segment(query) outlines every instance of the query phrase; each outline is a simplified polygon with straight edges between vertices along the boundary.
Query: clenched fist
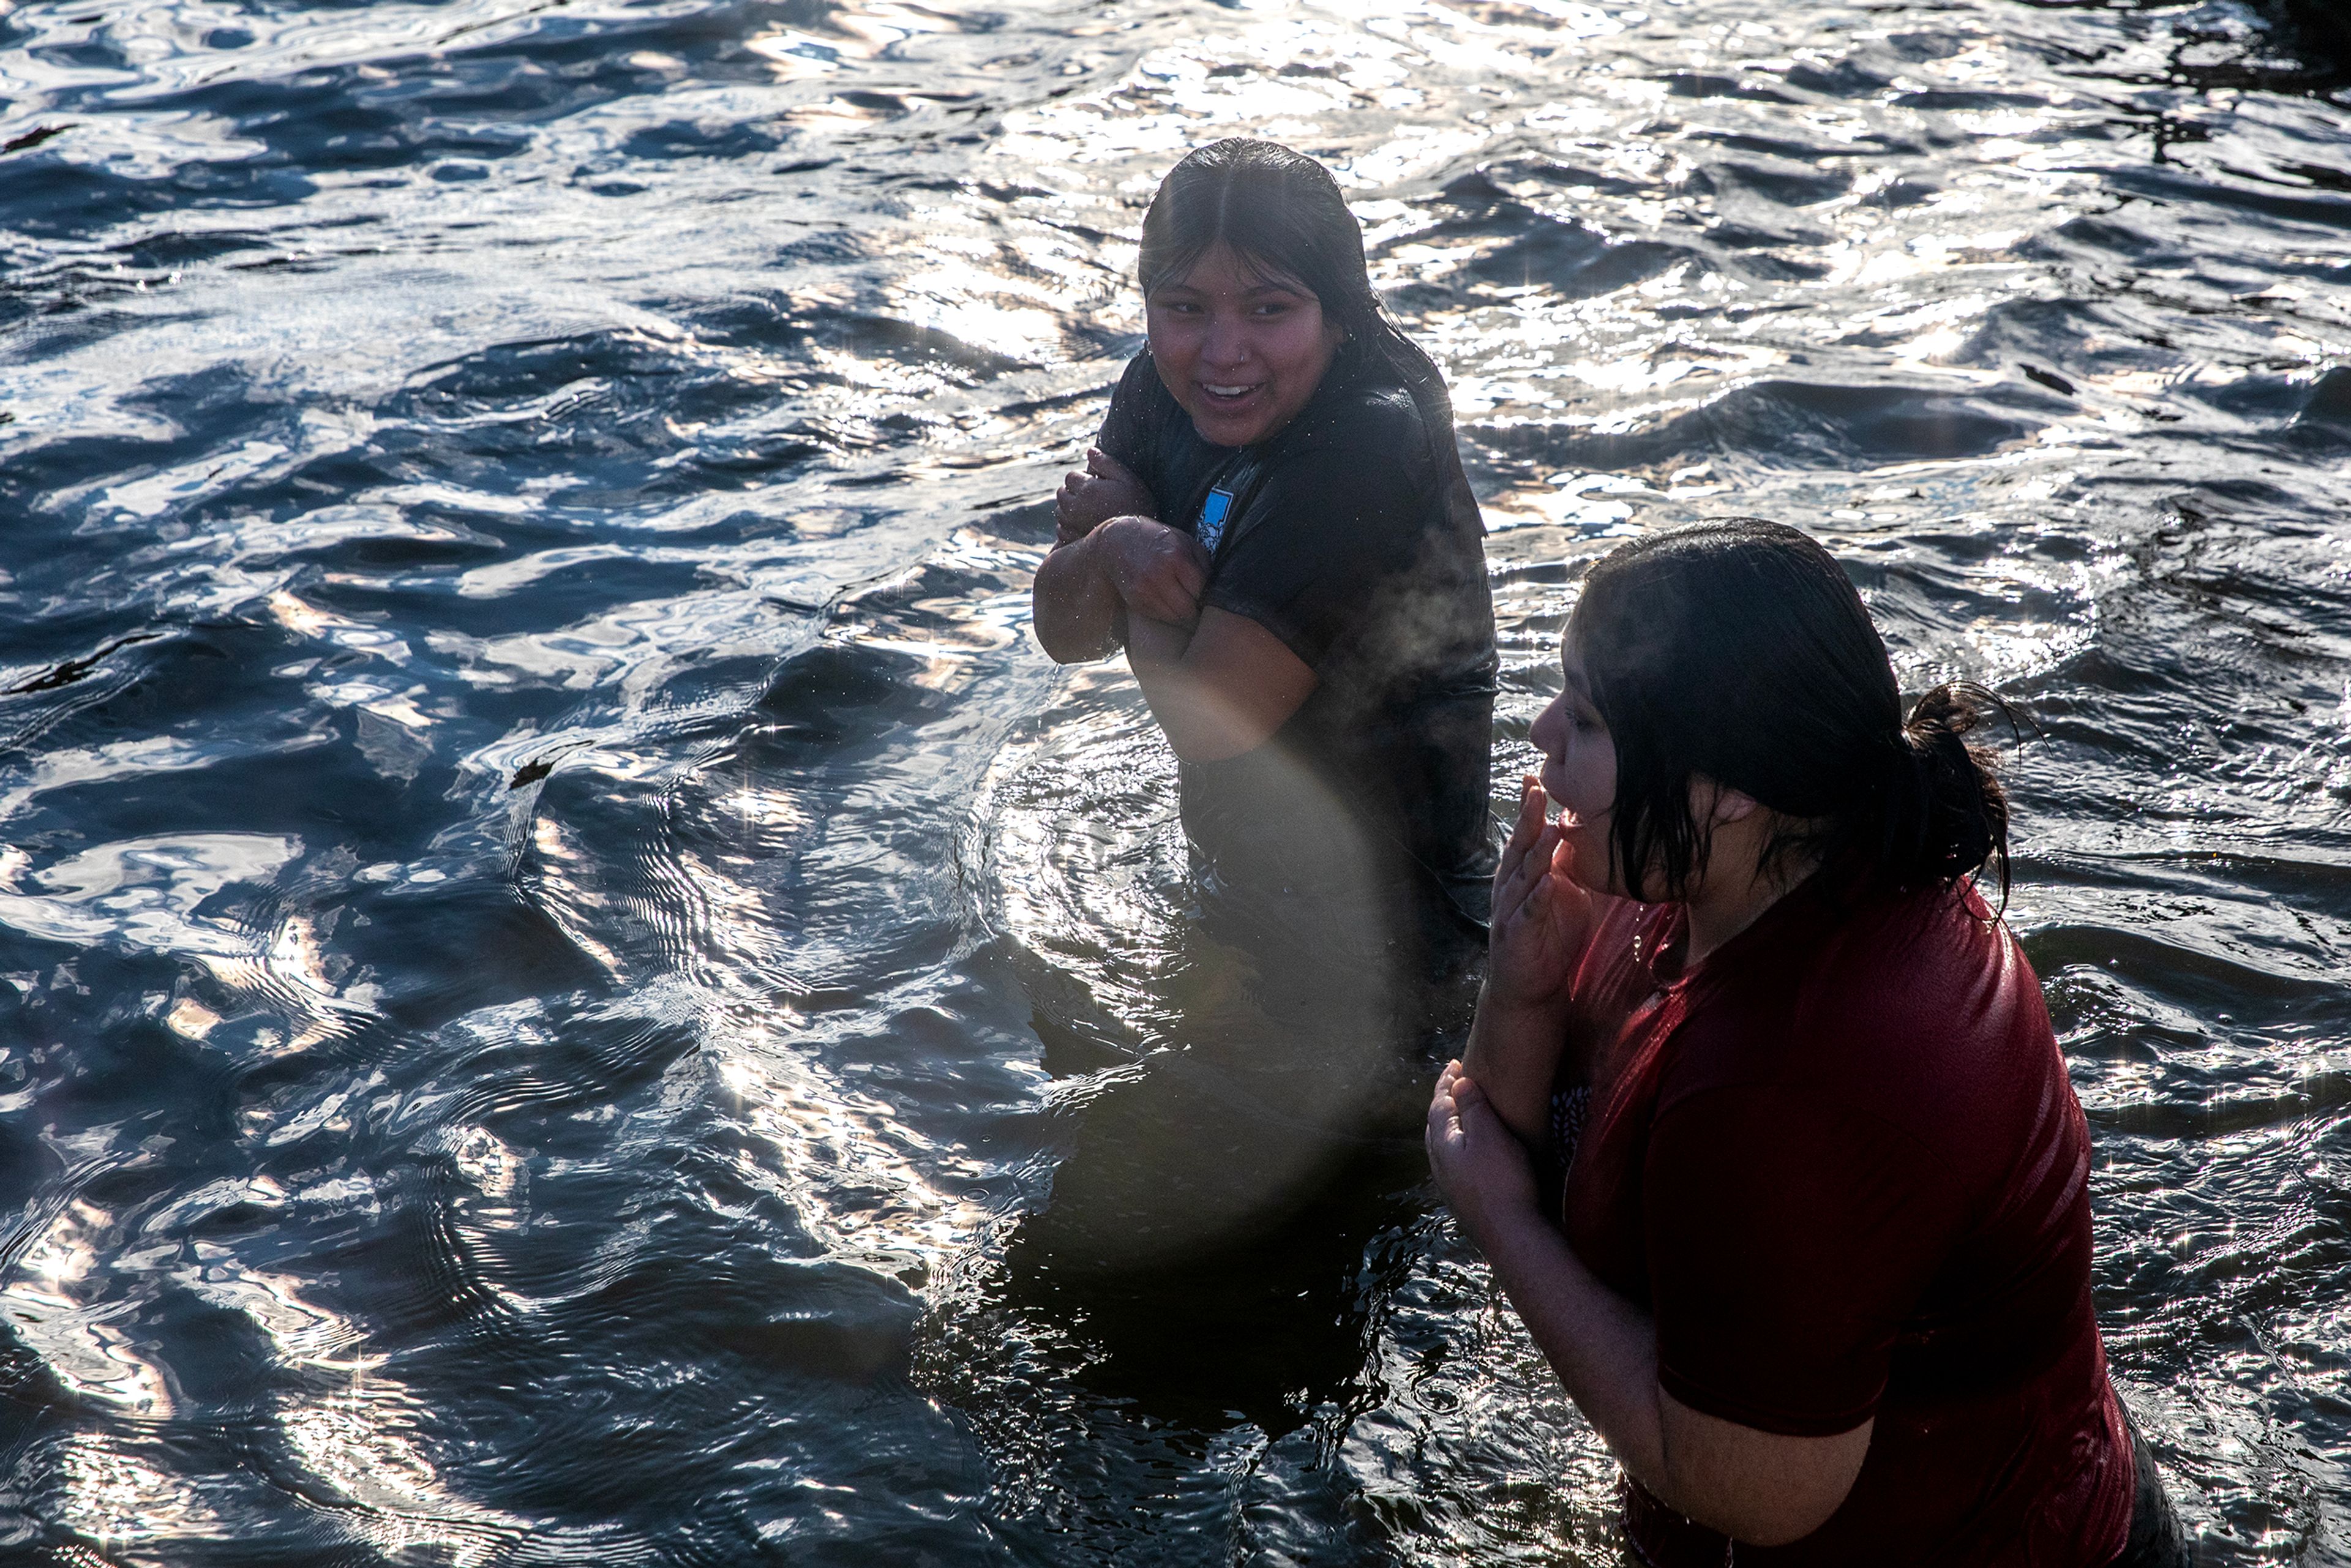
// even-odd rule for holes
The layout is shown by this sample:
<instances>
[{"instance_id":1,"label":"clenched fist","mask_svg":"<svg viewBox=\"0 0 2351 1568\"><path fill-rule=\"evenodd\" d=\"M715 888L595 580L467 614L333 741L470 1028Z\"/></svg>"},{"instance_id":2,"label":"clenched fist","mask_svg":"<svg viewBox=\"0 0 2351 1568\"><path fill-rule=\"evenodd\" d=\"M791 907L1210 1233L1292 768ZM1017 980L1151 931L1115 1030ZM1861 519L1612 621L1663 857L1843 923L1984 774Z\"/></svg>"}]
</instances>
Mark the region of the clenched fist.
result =
<instances>
[{"instance_id":1,"label":"clenched fist","mask_svg":"<svg viewBox=\"0 0 2351 1568\"><path fill-rule=\"evenodd\" d=\"M1055 497L1058 546L1083 538L1110 518L1124 516L1157 518L1156 501L1145 486L1129 470L1098 448L1089 448L1085 468L1069 473Z\"/></svg>"}]
</instances>

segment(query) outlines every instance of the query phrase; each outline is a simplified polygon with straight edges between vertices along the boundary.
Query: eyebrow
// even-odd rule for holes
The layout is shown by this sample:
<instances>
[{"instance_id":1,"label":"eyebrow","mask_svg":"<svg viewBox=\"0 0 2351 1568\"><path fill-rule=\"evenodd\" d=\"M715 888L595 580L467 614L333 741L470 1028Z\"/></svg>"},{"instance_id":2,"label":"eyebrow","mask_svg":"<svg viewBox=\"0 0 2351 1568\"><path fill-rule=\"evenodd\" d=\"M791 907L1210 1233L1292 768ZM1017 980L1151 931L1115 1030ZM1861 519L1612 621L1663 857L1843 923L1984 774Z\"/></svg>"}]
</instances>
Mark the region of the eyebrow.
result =
<instances>
[{"instance_id":1,"label":"eyebrow","mask_svg":"<svg viewBox=\"0 0 2351 1568\"><path fill-rule=\"evenodd\" d=\"M1317 298L1312 291L1301 285L1287 284L1270 280L1258 283L1243 291L1243 297L1252 298L1270 294L1302 298ZM1153 293L1163 294L1179 291L1189 292L1203 292L1186 279L1180 281L1163 282Z\"/></svg>"}]
</instances>

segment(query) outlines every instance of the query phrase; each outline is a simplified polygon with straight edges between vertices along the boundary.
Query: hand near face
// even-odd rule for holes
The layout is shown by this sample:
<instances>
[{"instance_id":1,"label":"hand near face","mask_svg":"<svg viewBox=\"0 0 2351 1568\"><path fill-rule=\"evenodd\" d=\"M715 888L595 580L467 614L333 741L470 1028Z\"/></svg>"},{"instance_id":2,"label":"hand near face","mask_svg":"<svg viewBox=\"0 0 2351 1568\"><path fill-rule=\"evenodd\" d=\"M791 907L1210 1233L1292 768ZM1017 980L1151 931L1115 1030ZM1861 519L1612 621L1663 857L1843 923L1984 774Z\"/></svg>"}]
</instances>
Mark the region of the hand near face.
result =
<instances>
[{"instance_id":1,"label":"hand near face","mask_svg":"<svg viewBox=\"0 0 2351 1568\"><path fill-rule=\"evenodd\" d=\"M1157 509L1155 497L1137 476L1099 448L1089 448L1085 468L1069 473L1055 497L1058 546L1084 537L1114 517L1131 516L1155 519Z\"/></svg>"},{"instance_id":2,"label":"hand near face","mask_svg":"<svg viewBox=\"0 0 2351 1568\"><path fill-rule=\"evenodd\" d=\"M1527 1010L1555 1009L1564 1005L1578 962L1597 922L1595 898L1573 876L1574 851L1565 841L1562 826L1549 819L1549 800L1541 785L1531 777L1521 779L1521 808L1497 869L1491 902L1489 951L1484 1004Z\"/></svg>"},{"instance_id":3,"label":"hand near face","mask_svg":"<svg viewBox=\"0 0 2351 1568\"><path fill-rule=\"evenodd\" d=\"M1114 517L1100 528L1093 547L1102 549L1104 569L1130 614L1187 628L1198 619L1200 596L1206 585L1209 557L1196 538L1139 516L1126 515Z\"/></svg>"},{"instance_id":4,"label":"hand near face","mask_svg":"<svg viewBox=\"0 0 2351 1568\"><path fill-rule=\"evenodd\" d=\"M1432 1169L1447 1202L1469 1235L1483 1243L1499 1219L1536 1208L1540 1198L1531 1164L1523 1147L1457 1061L1449 1062L1438 1081L1428 1109L1425 1142Z\"/></svg>"}]
</instances>

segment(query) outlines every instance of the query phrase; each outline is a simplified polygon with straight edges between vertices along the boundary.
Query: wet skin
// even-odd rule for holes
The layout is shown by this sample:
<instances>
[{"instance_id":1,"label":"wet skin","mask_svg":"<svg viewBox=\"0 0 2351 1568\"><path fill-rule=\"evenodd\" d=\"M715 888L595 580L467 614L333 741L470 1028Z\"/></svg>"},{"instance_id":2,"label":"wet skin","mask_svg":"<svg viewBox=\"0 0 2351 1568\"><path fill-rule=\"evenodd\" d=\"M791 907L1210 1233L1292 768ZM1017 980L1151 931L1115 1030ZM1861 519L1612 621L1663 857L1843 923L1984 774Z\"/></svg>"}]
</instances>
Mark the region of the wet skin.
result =
<instances>
[{"instance_id":1,"label":"wet skin","mask_svg":"<svg viewBox=\"0 0 2351 1568\"><path fill-rule=\"evenodd\" d=\"M1283 428L1310 402L1344 337L1341 328L1326 319L1319 299L1299 281L1253 267L1228 246L1219 244L1203 254L1183 278L1164 282L1146 298L1146 328L1153 358L1163 384L1191 417L1202 440L1234 448L1264 441Z\"/></svg>"},{"instance_id":2,"label":"wet skin","mask_svg":"<svg viewBox=\"0 0 2351 1568\"><path fill-rule=\"evenodd\" d=\"M1627 891L1614 873L1609 841L1616 780L1616 759L1614 740L1590 697L1581 661L1572 644L1562 651L1562 691L1538 715L1529 737L1544 757L1539 778L1545 796L1562 810L1560 834L1573 851L1571 875L1591 892L1621 896Z\"/></svg>"}]
</instances>

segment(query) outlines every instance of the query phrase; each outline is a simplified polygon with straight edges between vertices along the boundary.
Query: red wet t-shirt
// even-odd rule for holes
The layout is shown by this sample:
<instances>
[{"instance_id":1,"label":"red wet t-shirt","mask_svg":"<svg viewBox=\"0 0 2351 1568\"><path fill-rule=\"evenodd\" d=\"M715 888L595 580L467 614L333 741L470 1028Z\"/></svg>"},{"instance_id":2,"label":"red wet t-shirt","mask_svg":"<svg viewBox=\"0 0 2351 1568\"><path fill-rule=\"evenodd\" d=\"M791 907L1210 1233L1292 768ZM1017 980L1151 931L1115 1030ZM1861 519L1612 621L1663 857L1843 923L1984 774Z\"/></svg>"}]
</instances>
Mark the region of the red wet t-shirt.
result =
<instances>
[{"instance_id":1,"label":"red wet t-shirt","mask_svg":"<svg viewBox=\"0 0 2351 1568\"><path fill-rule=\"evenodd\" d=\"M1571 1245L1604 1281L1655 1316L1662 1387L1693 1409L1768 1432L1825 1437L1876 1420L1863 1470L1840 1510L1813 1535L1784 1548L1727 1547L1634 1489L1625 1521L1636 1550L1661 1568L1682 1564L2019 1564L2104 1568L2124 1545L2135 1484L2129 1437L2109 1385L2091 1299L2088 1134L2028 961L1970 886L1839 900L1814 881L1792 894L1685 977L1673 977L1683 917L1676 906L1624 904L1612 909L1579 967L1575 993L1588 1022L1604 1024L1614 1070L1568 1172L1562 1222Z\"/></svg>"}]
</instances>

